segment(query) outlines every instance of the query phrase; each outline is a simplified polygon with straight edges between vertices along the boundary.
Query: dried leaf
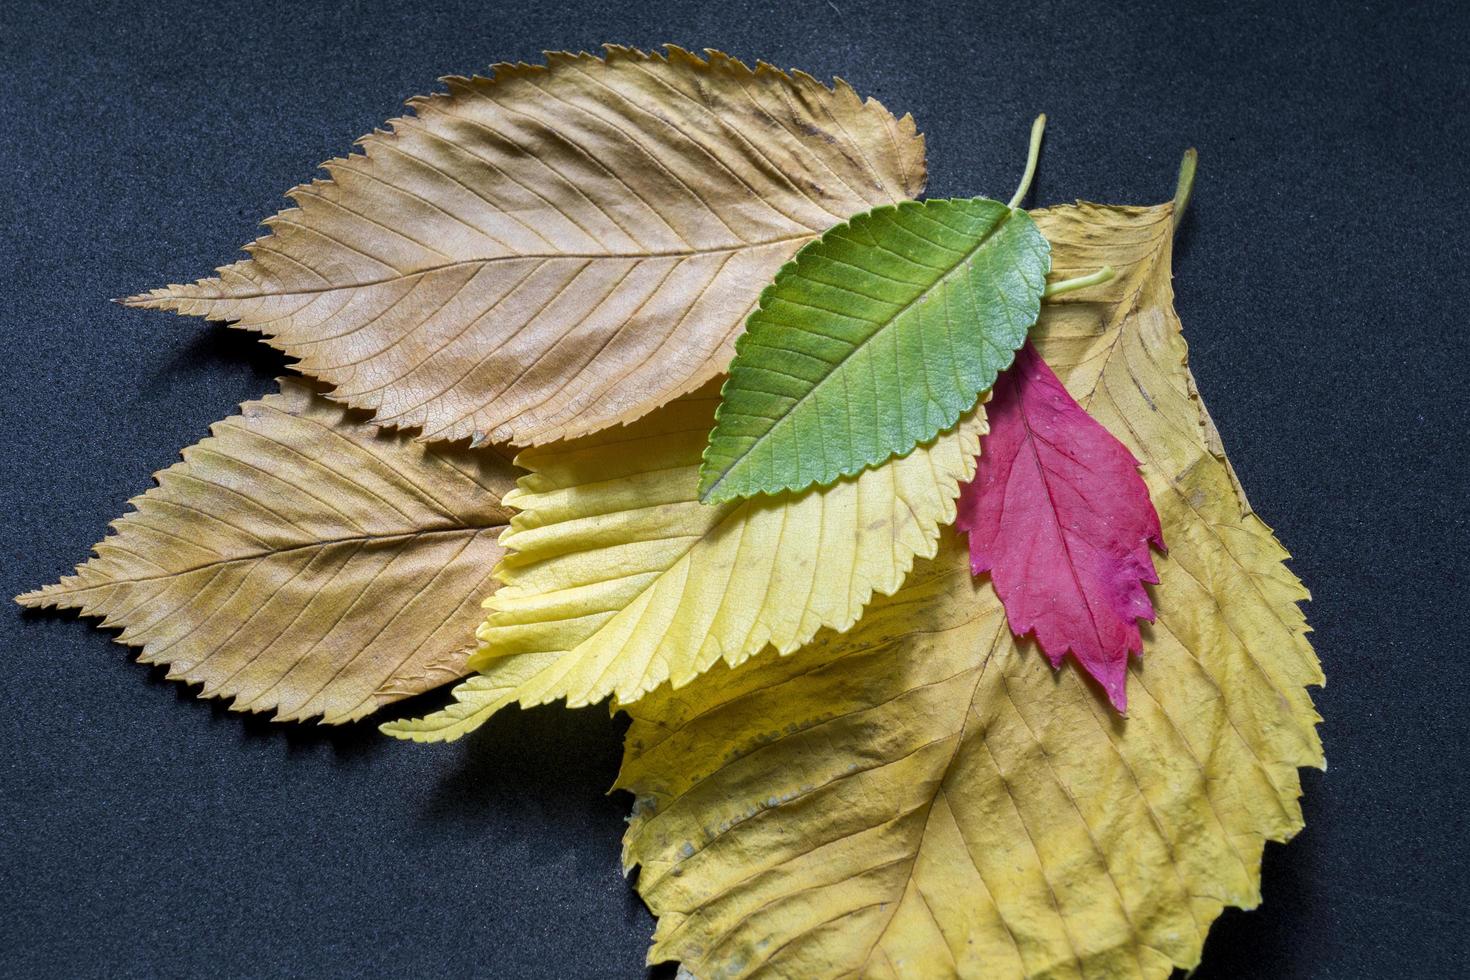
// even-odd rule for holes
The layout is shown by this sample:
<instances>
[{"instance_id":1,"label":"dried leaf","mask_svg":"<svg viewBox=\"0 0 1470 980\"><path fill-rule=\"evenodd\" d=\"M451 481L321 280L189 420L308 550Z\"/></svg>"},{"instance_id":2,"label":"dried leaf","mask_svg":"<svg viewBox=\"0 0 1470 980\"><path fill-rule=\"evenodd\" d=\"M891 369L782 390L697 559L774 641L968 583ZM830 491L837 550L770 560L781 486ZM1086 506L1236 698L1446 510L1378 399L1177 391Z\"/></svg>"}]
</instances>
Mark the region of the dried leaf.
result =
<instances>
[{"instance_id":1,"label":"dried leaf","mask_svg":"<svg viewBox=\"0 0 1470 980\"><path fill-rule=\"evenodd\" d=\"M1286 554L1236 493L1223 459L1212 452L1201 406L1193 397L1169 281L1171 209L1080 206L1037 214L1063 273L1109 262L1122 273L1112 284L1045 305L1035 339L1072 394L1138 455L1171 548L1158 562L1157 623L1148 630L1146 659L1133 670L1130 714L1118 719L1076 670L1056 673L1013 639L993 589L971 577L960 536L946 531L937 559L918 566L898 594L877 602L848 634L825 633L793 656L709 673L682 690L662 689L634 704L620 785L637 795L624 861L641 866L638 888L660 920L650 961L677 959L700 978L764 976L1162 977L1198 962L1206 930L1224 905L1255 906L1263 841L1287 839L1301 827L1298 767L1323 763L1307 687L1323 680L1297 603L1308 594L1282 564Z\"/></svg>"},{"instance_id":2,"label":"dried leaf","mask_svg":"<svg viewBox=\"0 0 1470 980\"><path fill-rule=\"evenodd\" d=\"M875 209L834 228L802 250L765 291L740 338L701 470L700 499L710 502L821 485L902 454L954 425L1004 369L1036 320L1050 262L1048 243L1025 212L982 198L900 203Z\"/></svg>"},{"instance_id":3,"label":"dried leaf","mask_svg":"<svg viewBox=\"0 0 1470 980\"><path fill-rule=\"evenodd\" d=\"M1150 543L1164 548L1159 520L1131 452L1074 401L1031 343L1018 349L1014 365L995 383L988 409L991 430L985 440L975 479L961 489L956 527L967 533L973 574L989 573L1015 635L1033 634L1055 668L1070 650L1080 666L1100 683L1119 712L1126 710L1126 672L1129 654L1143 650L1137 620L1153 620L1153 610L1143 583L1158 583L1150 556Z\"/></svg>"},{"instance_id":4,"label":"dried leaf","mask_svg":"<svg viewBox=\"0 0 1470 980\"><path fill-rule=\"evenodd\" d=\"M384 725L388 733L423 741L457 738L514 700L530 706L565 697L572 707L614 696L627 703L667 681L680 687L717 662L737 665L769 644L788 653L826 626L848 629L872 596L897 590L917 555L933 555L940 524L951 522L960 482L971 477L984 423L983 407L974 409L955 428L905 457L816 491L707 506L696 499L701 455L719 397L713 383L624 429L599 433L573 443L524 451L516 461L531 471L505 501L519 510L501 543L510 551L497 572L505 585L485 603L492 611L479 633L482 646L470 665L484 672L456 688L457 703L427 718Z\"/></svg>"},{"instance_id":5,"label":"dried leaf","mask_svg":"<svg viewBox=\"0 0 1470 980\"><path fill-rule=\"evenodd\" d=\"M753 70L716 51L703 60L674 46L663 56L610 45L606 57L549 53L547 66L497 65L492 78L447 78L448 93L410 101L415 113L359 140L363 153L327 162L329 177L290 191L296 206L266 221L271 233L246 248L251 258L219 270L219 276L130 298L129 304L236 322L300 361L299 369L334 385L333 398L374 411L382 424L421 428L424 439L482 438L533 445L626 423L722 372L759 290L802 245L853 213L918 195L924 184L923 142L909 116L898 119L839 80L831 90L801 72L789 76L764 63Z\"/></svg>"},{"instance_id":6,"label":"dried leaf","mask_svg":"<svg viewBox=\"0 0 1470 980\"><path fill-rule=\"evenodd\" d=\"M169 678L203 685L202 695L233 698L233 710L274 711L281 721L319 716L327 723L349 722L391 702L463 676L480 599L495 587L490 572L502 552L496 540L509 518L499 498L512 487L514 467L495 453L421 444L354 418L298 380L282 379L280 393L242 406L242 413L214 424L211 437L183 451L183 461L157 474L158 487L140 496L75 574L17 599L24 606L74 608L122 630L118 641L141 648L140 661L169 664Z\"/></svg>"}]
</instances>

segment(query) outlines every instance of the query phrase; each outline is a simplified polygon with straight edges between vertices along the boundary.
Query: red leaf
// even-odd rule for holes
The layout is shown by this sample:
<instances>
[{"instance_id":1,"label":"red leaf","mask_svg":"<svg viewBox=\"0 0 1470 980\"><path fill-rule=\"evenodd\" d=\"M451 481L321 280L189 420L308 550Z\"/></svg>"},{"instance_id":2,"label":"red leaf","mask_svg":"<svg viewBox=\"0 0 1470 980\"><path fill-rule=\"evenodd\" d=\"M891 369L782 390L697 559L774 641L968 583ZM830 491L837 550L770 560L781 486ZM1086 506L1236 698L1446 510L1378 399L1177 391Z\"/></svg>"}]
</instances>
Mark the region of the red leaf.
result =
<instances>
[{"instance_id":1,"label":"red leaf","mask_svg":"<svg viewBox=\"0 0 1470 980\"><path fill-rule=\"evenodd\" d=\"M1086 673L1097 679L1118 711L1126 710L1126 671L1129 652L1142 653L1138 619L1154 620L1154 611L1142 583L1157 583L1148 542L1164 548L1160 524L1132 453L1075 402L1029 341L1017 353L1014 365L997 380L987 411L990 426L974 481L962 488L956 524L968 533L973 574L989 571L1015 635L1033 634L1055 668L1070 649Z\"/></svg>"}]
</instances>

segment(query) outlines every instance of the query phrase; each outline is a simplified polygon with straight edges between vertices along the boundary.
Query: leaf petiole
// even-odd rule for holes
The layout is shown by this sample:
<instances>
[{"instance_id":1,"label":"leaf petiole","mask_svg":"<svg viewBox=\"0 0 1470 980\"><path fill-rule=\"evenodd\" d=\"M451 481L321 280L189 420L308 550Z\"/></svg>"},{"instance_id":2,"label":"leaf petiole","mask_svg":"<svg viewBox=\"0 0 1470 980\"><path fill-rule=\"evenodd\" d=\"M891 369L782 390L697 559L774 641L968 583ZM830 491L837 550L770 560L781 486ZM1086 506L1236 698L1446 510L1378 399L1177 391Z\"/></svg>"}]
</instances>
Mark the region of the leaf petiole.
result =
<instances>
[{"instance_id":1,"label":"leaf petiole","mask_svg":"<svg viewBox=\"0 0 1470 980\"><path fill-rule=\"evenodd\" d=\"M1043 112L1034 121L1031 132L1026 165L1019 185L1015 193L1008 203L1009 208L1015 210L1029 190L1036 170L1040 147L1046 123L1046 116Z\"/></svg>"},{"instance_id":2,"label":"leaf petiole","mask_svg":"<svg viewBox=\"0 0 1470 980\"><path fill-rule=\"evenodd\" d=\"M1115 271L1111 265L1105 265L1095 272L1084 276L1076 277L1051 284L1045 287L1043 294L1043 298L1051 298L1069 292L1105 282L1114 277Z\"/></svg>"}]
</instances>

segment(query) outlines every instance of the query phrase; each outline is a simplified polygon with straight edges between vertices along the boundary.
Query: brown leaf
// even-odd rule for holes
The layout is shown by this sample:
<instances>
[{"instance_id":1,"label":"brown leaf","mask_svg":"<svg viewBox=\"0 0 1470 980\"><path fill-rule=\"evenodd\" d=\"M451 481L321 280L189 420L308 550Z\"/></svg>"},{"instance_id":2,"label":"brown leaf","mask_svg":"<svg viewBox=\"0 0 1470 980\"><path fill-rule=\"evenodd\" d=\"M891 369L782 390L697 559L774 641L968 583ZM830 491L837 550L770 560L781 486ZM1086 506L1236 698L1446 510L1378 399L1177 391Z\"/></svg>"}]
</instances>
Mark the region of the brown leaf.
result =
<instances>
[{"instance_id":1,"label":"brown leaf","mask_svg":"<svg viewBox=\"0 0 1470 980\"><path fill-rule=\"evenodd\" d=\"M390 702L458 678L473 647L480 600L495 588L490 571L502 554L496 539L509 518L499 499L514 486L513 466L493 452L423 445L355 418L298 380L282 379L281 393L242 406L242 413L213 425L212 436L183 451L184 461L157 474L158 487L140 496L75 574L17 599L24 606L74 608L123 629L118 641L141 648L140 661L170 665L169 677L203 685L203 695L234 698L234 710L276 711L279 721L319 716L327 723L350 722Z\"/></svg>"},{"instance_id":2,"label":"brown leaf","mask_svg":"<svg viewBox=\"0 0 1470 980\"><path fill-rule=\"evenodd\" d=\"M225 320L264 333L271 344L301 360L300 369L334 385L333 398L374 411L381 424L422 428L422 439L486 438L526 445L579 435L631 420L720 373L733 355L733 342L764 285L803 244L854 213L919 194L924 184L923 142L909 116L898 119L839 80L831 90L801 72L789 76L764 63L753 70L717 51L704 60L672 45L665 56L609 45L605 60L588 54L548 53L548 66L497 65L492 78L447 78L448 93L410 101L415 113L361 139L364 152L324 164L331 177L288 192L297 205L265 221L271 233L246 248L252 258L218 270L218 277L129 298L126 303Z\"/></svg>"}]
</instances>

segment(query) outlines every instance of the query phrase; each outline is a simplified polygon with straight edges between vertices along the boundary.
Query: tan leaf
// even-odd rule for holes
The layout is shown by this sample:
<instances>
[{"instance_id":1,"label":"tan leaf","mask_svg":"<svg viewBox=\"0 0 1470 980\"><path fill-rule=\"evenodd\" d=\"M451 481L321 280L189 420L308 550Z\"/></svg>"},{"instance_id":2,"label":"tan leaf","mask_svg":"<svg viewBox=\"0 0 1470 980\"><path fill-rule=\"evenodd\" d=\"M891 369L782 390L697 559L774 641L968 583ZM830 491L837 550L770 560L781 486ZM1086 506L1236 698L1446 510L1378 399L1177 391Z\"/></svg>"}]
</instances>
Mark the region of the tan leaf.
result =
<instances>
[{"instance_id":1,"label":"tan leaf","mask_svg":"<svg viewBox=\"0 0 1470 980\"><path fill-rule=\"evenodd\" d=\"M1158 617L1131 672L1129 715L1116 718L1101 693L1072 666L1054 672L1033 645L1014 641L989 581L972 579L962 539L947 530L936 558L917 566L899 593L877 601L849 633L827 632L789 658L766 655L737 671L718 666L683 689L657 691L634 704L620 784L637 795L624 855L659 922L650 961L677 959L696 977L1163 977L1198 963L1207 928L1225 905L1257 905L1263 842L1290 838L1302 825L1298 766L1323 764L1308 687L1323 681L1298 604L1307 593L1282 564L1285 553L1237 493L1189 376L1169 279L1171 209L1081 206L1036 214L1054 248L1058 277L1110 263L1123 272L1115 282L1047 304L1035 338L1071 392L1139 457L1169 545L1153 595Z\"/></svg>"},{"instance_id":2,"label":"tan leaf","mask_svg":"<svg viewBox=\"0 0 1470 980\"><path fill-rule=\"evenodd\" d=\"M234 710L275 711L280 721L320 716L328 723L350 722L385 704L460 677L473 645L480 600L495 588L490 572L502 553L496 539L509 519L500 497L514 485L514 467L495 453L421 444L354 418L298 380L282 379L280 393L242 406L242 413L215 424L210 437L183 451L183 461L157 474L158 486L130 502L134 510L112 524L116 532L96 545L96 556L59 582L17 598L24 606L74 608L122 630L118 641L141 648L140 661L170 665L168 677L203 685L203 695L232 698Z\"/></svg>"},{"instance_id":3,"label":"tan leaf","mask_svg":"<svg viewBox=\"0 0 1470 980\"><path fill-rule=\"evenodd\" d=\"M217 277L132 297L126 303L237 322L300 361L299 369L332 384L338 400L374 411L382 424L420 428L426 440L478 436L525 445L571 437L629 421L720 373L733 355L733 343L762 288L803 244L854 213L918 195L924 184L923 142L909 116L898 119L839 80L831 90L801 72L789 76L764 63L754 69L715 51L705 60L673 46L665 56L609 45L605 57L549 53L547 66L497 65L492 78L445 78L449 92L410 101L415 113L361 139L363 152L324 164L331 177L289 191L297 206L265 221L271 233L246 248L252 258L221 269Z\"/></svg>"}]
</instances>

